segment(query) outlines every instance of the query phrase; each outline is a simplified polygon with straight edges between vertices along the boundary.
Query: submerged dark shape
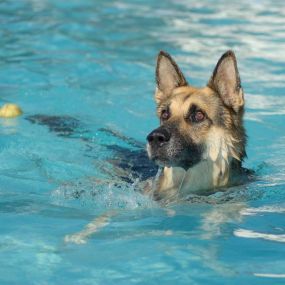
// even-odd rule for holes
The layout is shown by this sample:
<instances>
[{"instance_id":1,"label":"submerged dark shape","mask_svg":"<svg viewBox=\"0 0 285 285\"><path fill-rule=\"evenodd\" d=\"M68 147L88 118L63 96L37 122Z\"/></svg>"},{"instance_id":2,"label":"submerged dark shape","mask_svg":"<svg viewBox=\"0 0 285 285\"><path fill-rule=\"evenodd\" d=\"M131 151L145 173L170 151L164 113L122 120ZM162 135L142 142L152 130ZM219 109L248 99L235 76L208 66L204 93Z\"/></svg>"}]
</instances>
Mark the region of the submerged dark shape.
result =
<instances>
[{"instance_id":1,"label":"submerged dark shape","mask_svg":"<svg viewBox=\"0 0 285 285\"><path fill-rule=\"evenodd\" d=\"M149 160L144 148L145 144L126 136L112 129L106 128L100 128L98 131L114 138L118 139L118 144L104 144L100 145L110 151L107 161L109 163L114 167L114 176L116 176L128 183L133 183L136 179L145 180L156 175L158 168L153 162ZM92 135L89 130L86 129L84 124L79 120L71 116L68 116L36 114L37 115L28 116L24 118L32 123L48 127L49 131L61 137L68 138L79 139L88 143L88 151L92 150L92 144L94 144L91 139ZM123 142L124 146L121 146Z\"/></svg>"},{"instance_id":2,"label":"submerged dark shape","mask_svg":"<svg viewBox=\"0 0 285 285\"><path fill-rule=\"evenodd\" d=\"M126 182L131 183L135 181L135 179L146 180L150 178L155 176L158 170L158 166L156 166L153 162L149 160L145 150L141 149L133 150L123 147L116 145L105 146L114 154L114 158L110 162L119 169L124 170L123 174L120 175L120 178Z\"/></svg>"},{"instance_id":3,"label":"submerged dark shape","mask_svg":"<svg viewBox=\"0 0 285 285\"><path fill-rule=\"evenodd\" d=\"M145 144L138 141L132 138L126 136L114 130L106 128L100 128L99 131L106 134L116 138L119 140L118 143L122 142L128 146L126 147L119 144L104 145L112 154L111 158L108 162L115 166L118 171L120 178L124 181L129 183L133 183L136 179L145 180L155 176L158 170L158 166L156 166L154 162L150 161L145 150Z\"/></svg>"},{"instance_id":4,"label":"submerged dark shape","mask_svg":"<svg viewBox=\"0 0 285 285\"><path fill-rule=\"evenodd\" d=\"M82 134L87 132L87 130L85 130L84 125L77 119L66 115L64 116L46 115L40 114L35 114L37 115L31 115L24 118L34 124L37 124L47 126L50 132L52 132L56 133L56 135L63 137L71 137L78 135L82 135Z\"/></svg>"}]
</instances>

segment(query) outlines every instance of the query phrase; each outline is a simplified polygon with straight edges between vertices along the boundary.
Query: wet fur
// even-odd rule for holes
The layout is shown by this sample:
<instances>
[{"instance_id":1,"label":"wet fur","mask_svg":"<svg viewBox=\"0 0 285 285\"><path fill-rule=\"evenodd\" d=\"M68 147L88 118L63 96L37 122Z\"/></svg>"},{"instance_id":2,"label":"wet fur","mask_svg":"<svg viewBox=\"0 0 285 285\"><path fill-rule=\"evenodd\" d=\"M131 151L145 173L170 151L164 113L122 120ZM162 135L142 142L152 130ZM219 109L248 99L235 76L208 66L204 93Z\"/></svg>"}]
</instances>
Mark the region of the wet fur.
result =
<instances>
[{"instance_id":1,"label":"wet fur","mask_svg":"<svg viewBox=\"0 0 285 285\"><path fill-rule=\"evenodd\" d=\"M232 52L227 52L220 59L206 87L198 88L189 85L174 60L167 53L159 53L158 62L165 58L172 67L170 76L166 77L169 82L174 78L175 88L160 81L158 67L156 71L157 85L155 96L157 104L157 114L160 118L163 107L171 105L172 116L170 120L161 124L168 127L179 138L180 150L184 158L183 163L174 159L164 167L158 179L153 179L158 169L152 161L147 159L142 144L109 129L101 129L100 131L118 139L118 145L105 145L111 152L112 157L108 162L112 164L115 172L113 176L117 174L118 178L128 183L133 183L137 178L141 181L147 180L144 190L155 199L167 203L181 198L183 199L192 193L206 195L214 192L218 188L239 184L245 181L251 173L242 167L242 162L245 157L246 134L243 125L243 116L244 110L243 95L235 57ZM92 148L92 136L82 123L76 119L66 116L33 115L25 118L33 123L48 126L49 130L63 137L84 140L88 146ZM195 104L205 111L210 120L205 122L203 126L191 126L185 119L190 106ZM229 60L232 65L229 71L236 73L225 81L232 81L233 93L228 97L226 84L223 79L226 75L217 69L224 64ZM174 153L174 149L168 148L168 155ZM125 143L130 147L120 146L121 141ZM177 141L171 145L177 150ZM169 66L166 66L165 71L169 73ZM186 148L191 144L191 151ZM217 85L222 87L218 90ZM224 93L222 98L220 93ZM174 163L178 164L173 167Z\"/></svg>"},{"instance_id":2,"label":"wet fur","mask_svg":"<svg viewBox=\"0 0 285 285\"><path fill-rule=\"evenodd\" d=\"M157 63L156 76L157 86L155 97L157 104L157 114L162 124L154 131L170 132L170 141L160 143L149 141L147 148L150 159L163 166L163 170L154 188L154 197L159 200L171 201L184 197L192 193L200 194L211 193L217 188L240 184L244 173L242 162L246 156L246 134L243 124L244 104L243 91L241 87L236 58L232 51L228 51L220 58L206 87L198 88L189 85L175 61L166 52L160 52ZM198 123L191 122L187 119L193 107L201 109L207 118L203 121ZM161 120L162 113L167 107L171 116L166 120Z\"/></svg>"},{"instance_id":3,"label":"wet fur","mask_svg":"<svg viewBox=\"0 0 285 285\"><path fill-rule=\"evenodd\" d=\"M176 142L168 149L167 156L172 158L163 169L158 179L151 185L148 179L145 188L147 193L163 203L168 203L186 197L189 193L210 194L217 188L241 183L249 173L242 166L242 162L246 155L245 149L246 141L246 136L242 121L243 115L243 95L237 70L236 60L232 52L228 52L220 60L207 86L203 88L198 88L188 85L182 73L170 56L165 53L160 53L159 60L166 58L172 67L171 74L164 78L175 81L168 85L159 81L160 77L159 70L157 70L157 82L158 88L156 94L158 116L161 116L161 111L166 104L171 105L172 117L166 125L176 138ZM131 149L117 145L105 146L111 150L117 159L112 159L111 163L116 167L125 170L119 175L121 179L131 183L130 172L134 178L146 179L154 174L157 169L152 162L147 161L140 144L129 138L108 129L101 129L100 131L117 138L131 147ZM48 126L49 130L64 138L76 138L85 141L88 146L92 143L89 133L78 120L68 116L64 117L56 116L36 115L25 118L33 123ZM87 225L83 230L65 237L65 242L85 243L90 236L110 223L113 216L118 214L114 211L108 211ZM185 116L193 104L197 105L206 112L209 120L198 127L185 122ZM223 79L223 75L218 69L225 60L231 60L235 71L234 88L229 96L228 87ZM219 231L220 223L215 223L215 229ZM207 230L209 227L208 220L203 225ZM183 156L182 160L176 156L177 152ZM150 145L148 151L150 158L152 158ZM216 218L217 214L213 213L212 217ZM210 225L214 222L209 219Z\"/></svg>"}]
</instances>

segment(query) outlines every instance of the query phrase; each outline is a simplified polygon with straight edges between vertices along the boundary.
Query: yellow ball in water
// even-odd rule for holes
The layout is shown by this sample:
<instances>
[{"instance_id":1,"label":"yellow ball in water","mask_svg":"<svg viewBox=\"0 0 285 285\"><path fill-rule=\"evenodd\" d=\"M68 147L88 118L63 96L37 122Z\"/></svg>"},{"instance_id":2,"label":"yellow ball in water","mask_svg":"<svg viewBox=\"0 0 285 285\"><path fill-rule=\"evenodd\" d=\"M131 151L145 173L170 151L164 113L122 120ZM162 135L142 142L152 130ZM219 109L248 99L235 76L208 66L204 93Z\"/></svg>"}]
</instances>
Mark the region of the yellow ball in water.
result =
<instances>
[{"instance_id":1,"label":"yellow ball in water","mask_svg":"<svg viewBox=\"0 0 285 285\"><path fill-rule=\"evenodd\" d=\"M19 116L23 113L21 109L18 105L9 103L5 104L0 108L0 117L5 118L11 118Z\"/></svg>"}]
</instances>

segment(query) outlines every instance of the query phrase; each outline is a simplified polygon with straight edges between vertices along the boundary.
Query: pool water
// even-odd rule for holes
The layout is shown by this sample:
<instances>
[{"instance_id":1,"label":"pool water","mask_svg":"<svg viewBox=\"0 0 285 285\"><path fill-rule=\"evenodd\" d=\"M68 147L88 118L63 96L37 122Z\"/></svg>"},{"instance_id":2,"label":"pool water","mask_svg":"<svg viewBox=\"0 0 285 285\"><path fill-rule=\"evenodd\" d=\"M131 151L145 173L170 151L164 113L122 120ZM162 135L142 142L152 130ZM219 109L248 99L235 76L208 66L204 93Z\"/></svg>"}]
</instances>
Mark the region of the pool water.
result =
<instances>
[{"instance_id":1,"label":"pool water","mask_svg":"<svg viewBox=\"0 0 285 285\"><path fill-rule=\"evenodd\" d=\"M4 1L0 2L0 104L11 102L19 104L25 114L15 119L0 119L0 225L0 284L105 284L285 284L285 23L285 1L205 1L134 1L128 0L116 1L72 0L68 1L40 0ZM119 178L112 167L112 160L126 162L142 149L146 135L158 125L153 98L155 61L158 50L165 50L172 54L184 72L189 82L195 86L205 85L219 57L229 48L236 52L241 77L246 96L245 124L249 136L245 166L256 171L257 179L249 184L231 188L225 193L219 192L208 197L194 197L187 203L178 203L164 208L136 191L139 176L126 178L125 173ZM78 232L94 219L104 213L113 210L117 211L108 224L89 238L85 244L65 243L65 236ZM148 169L147 161L140 166Z\"/></svg>"}]
</instances>

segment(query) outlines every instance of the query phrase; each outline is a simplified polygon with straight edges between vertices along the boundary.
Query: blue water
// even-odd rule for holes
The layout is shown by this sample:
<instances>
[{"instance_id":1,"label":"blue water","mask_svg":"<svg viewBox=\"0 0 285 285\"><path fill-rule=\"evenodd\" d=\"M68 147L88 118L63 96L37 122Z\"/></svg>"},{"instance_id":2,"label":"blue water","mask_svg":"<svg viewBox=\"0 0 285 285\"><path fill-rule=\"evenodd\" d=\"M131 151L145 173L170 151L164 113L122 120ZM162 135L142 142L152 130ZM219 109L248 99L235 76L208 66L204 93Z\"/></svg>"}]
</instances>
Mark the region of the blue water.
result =
<instances>
[{"instance_id":1,"label":"blue water","mask_svg":"<svg viewBox=\"0 0 285 285\"><path fill-rule=\"evenodd\" d=\"M17 119L0 119L0 284L35 284L281 284L285 284L285 54L285 1L228 1L224 0L176 1L78 1L34 0L4 1L0 2L0 103L12 102L20 105L25 114ZM144 143L146 135L158 125L153 98L155 58L159 50L165 50L173 55L192 84L198 86L205 85L220 55L230 47L236 52L241 77L246 96L246 108L245 123L249 137L245 166L256 170L259 178L249 184L232 188L227 193L217 193L209 197L194 197L192 203L177 204L164 208L136 192L136 184L126 183L112 176L110 160L114 154L106 145L116 145L130 149L134 147L119 138L98 129L105 128ZM100 214L118 208L118 214L112 218L109 224L90 237L85 244L64 243L65 236L79 231ZM75 125L74 134L61 134L43 124L33 123L26 118L37 114L69 118Z\"/></svg>"}]
</instances>

